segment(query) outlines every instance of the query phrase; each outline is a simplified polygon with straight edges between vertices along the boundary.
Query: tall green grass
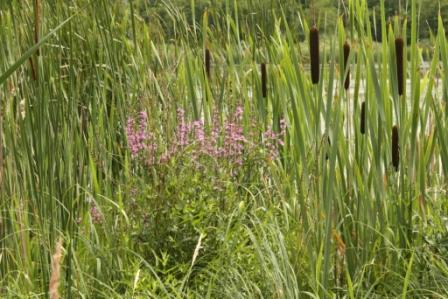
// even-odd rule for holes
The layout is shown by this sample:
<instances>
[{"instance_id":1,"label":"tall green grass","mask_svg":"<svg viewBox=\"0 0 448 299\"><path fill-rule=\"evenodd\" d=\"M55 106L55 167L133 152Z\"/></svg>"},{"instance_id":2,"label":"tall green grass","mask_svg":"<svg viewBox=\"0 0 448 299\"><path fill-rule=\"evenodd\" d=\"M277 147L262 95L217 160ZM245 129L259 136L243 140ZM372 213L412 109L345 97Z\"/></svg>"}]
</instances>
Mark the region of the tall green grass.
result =
<instances>
[{"instance_id":1,"label":"tall green grass","mask_svg":"<svg viewBox=\"0 0 448 299\"><path fill-rule=\"evenodd\" d=\"M315 22L299 10L300 28L290 28L283 13L288 7L264 11L270 35L257 28L248 28L238 15L238 1L227 0L223 9L204 11L201 25L189 19L172 1L163 2L176 36L172 40L153 30L156 20L139 15L132 1L49 1L1 1L0 6L0 256L0 297L48 297L52 272L51 261L56 242L63 237L63 260L59 291L62 298L218 298L323 298L446 297L448 293L448 219L448 140L446 102L448 95L448 42L441 17L430 41L433 50L425 70L417 34L424 21L418 19L419 1L407 1L406 18L397 16L388 24L382 0L381 17L382 44L372 40L371 12L364 0L345 1L346 25L340 17L334 32L319 37L317 80L312 80L310 72L310 29ZM210 127L214 112L227 117L238 103L245 108L243 121L248 132L253 118L265 129L279 130L279 119L286 118L287 134L280 158L262 167L254 162L238 182L224 175L202 177L180 162L167 170L135 163L128 150L125 132L126 119L136 111L147 110L151 128L159 133L161 145L174 135L176 108L183 108L190 120L201 119ZM186 200L182 213L165 216L179 221L164 223L147 233L156 245L149 246L135 235L145 228L141 216L157 212L144 207L169 206L171 198ZM143 211L132 209L134 191L142 192ZM200 198L220 198L220 206L202 207ZM105 220L96 224L90 210L94 203ZM403 62L397 63L396 39L403 41ZM392 147L400 148L398 164ZM315 28L324 27L325 19L319 19ZM214 186L223 186L224 192L215 191ZM226 20L211 24L210 18ZM198 195L192 186L204 191ZM306 43L298 40L305 33Z\"/></svg>"}]
</instances>

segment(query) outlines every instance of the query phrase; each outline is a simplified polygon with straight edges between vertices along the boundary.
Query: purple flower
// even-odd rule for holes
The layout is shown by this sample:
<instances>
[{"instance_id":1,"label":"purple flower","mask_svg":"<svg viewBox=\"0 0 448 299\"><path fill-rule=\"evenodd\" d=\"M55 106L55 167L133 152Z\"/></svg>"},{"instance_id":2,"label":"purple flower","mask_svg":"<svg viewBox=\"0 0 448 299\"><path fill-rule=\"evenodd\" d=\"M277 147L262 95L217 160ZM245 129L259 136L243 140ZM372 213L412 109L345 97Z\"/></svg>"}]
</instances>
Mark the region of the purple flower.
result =
<instances>
[{"instance_id":1,"label":"purple flower","mask_svg":"<svg viewBox=\"0 0 448 299\"><path fill-rule=\"evenodd\" d=\"M146 111L141 111L136 118L128 118L126 129L128 144L132 157L135 158L141 154L146 152L147 156L146 162L149 164L155 164L155 154L157 150L157 145L152 134L148 130L148 117Z\"/></svg>"},{"instance_id":2,"label":"purple flower","mask_svg":"<svg viewBox=\"0 0 448 299\"><path fill-rule=\"evenodd\" d=\"M244 112L243 107L239 105L240 106L237 106L235 113L235 119L239 121L240 120L242 120L243 112Z\"/></svg>"},{"instance_id":3,"label":"purple flower","mask_svg":"<svg viewBox=\"0 0 448 299\"><path fill-rule=\"evenodd\" d=\"M103 222L104 218L101 212L99 211L94 203L93 202L90 211L90 215L93 223L96 224L100 224Z\"/></svg>"},{"instance_id":4,"label":"purple flower","mask_svg":"<svg viewBox=\"0 0 448 299\"><path fill-rule=\"evenodd\" d=\"M265 149L271 159L275 159L279 153L279 147L284 146L284 138L286 134L286 121L282 118L280 122L280 132L277 133L270 129L262 133L260 142L258 138L259 134L258 124L255 120L251 120L246 130L242 123L244 111L243 106L238 105L231 116L222 120L218 111L214 111L209 129L205 127L204 120L200 119L189 123L186 119L184 110L179 107L176 111L177 125L175 129L175 139L166 141L166 150L157 157L158 147L155 136L148 129L148 114L144 111L139 112L135 118L129 118L127 122L126 131L129 147L133 158L141 157L144 152L146 165L163 164L167 163L174 157L184 152L187 146L193 162L197 165L201 165L200 158L204 156L212 157L219 161L226 162L238 166L243 164L247 152L252 152L257 146Z\"/></svg>"},{"instance_id":5,"label":"purple flower","mask_svg":"<svg viewBox=\"0 0 448 299\"><path fill-rule=\"evenodd\" d=\"M205 144L205 137L204 126L204 122L201 120L193 122L193 126L195 135L196 142L202 146Z\"/></svg>"},{"instance_id":6,"label":"purple flower","mask_svg":"<svg viewBox=\"0 0 448 299\"><path fill-rule=\"evenodd\" d=\"M278 157L279 153L279 146L284 146L284 137L286 134L286 123L285 119L282 118L280 121L280 132L276 134L273 130L269 129L263 133L263 143L268 152L269 157L273 160L274 159Z\"/></svg>"},{"instance_id":7,"label":"purple flower","mask_svg":"<svg viewBox=\"0 0 448 299\"><path fill-rule=\"evenodd\" d=\"M190 126L185 123L185 113L183 109L178 108L177 111L177 120L178 124L176 130L177 141L177 145L181 147L182 148L188 145L189 141L188 134L189 136Z\"/></svg>"}]
</instances>

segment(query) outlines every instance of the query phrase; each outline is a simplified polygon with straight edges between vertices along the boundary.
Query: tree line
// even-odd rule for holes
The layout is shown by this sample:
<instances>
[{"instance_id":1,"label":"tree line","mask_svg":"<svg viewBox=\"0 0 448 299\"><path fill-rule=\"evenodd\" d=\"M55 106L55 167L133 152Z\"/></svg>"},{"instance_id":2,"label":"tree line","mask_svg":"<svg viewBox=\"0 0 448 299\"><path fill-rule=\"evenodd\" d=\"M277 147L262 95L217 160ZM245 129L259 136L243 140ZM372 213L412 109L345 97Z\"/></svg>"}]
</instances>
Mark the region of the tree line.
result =
<instances>
[{"instance_id":1,"label":"tree line","mask_svg":"<svg viewBox=\"0 0 448 299\"><path fill-rule=\"evenodd\" d=\"M284 16L291 28L300 28L300 20L298 16L301 11L310 23L317 22L322 33L333 33L337 18L347 10L348 0L254 0L239 1L207 0L173 0L169 1L149 0L133 0L140 14L166 35L170 36L174 35L173 21L176 13L181 13L187 22L191 25L194 19L197 24L201 24L204 11L207 10L208 20L210 27L225 26L226 21L223 15L230 14L234 17L238 16L239 27L243 31L241 35L248 34L260 34L269 35L274 33L275 27L273 23L275 20L274 16L278 18ZM417 0L419 19L419 38L424 39L429 38L431 34L437 31L438 18L439 12L442 17L445 27L448 28L448 0ZM384 0L385 12L388 19L398 15L403 18L410 17L411 0ZM381 23L381 16L380 12L381 0L367 0L371 15L371 21L378 27L372 29L376 39L381 40L379 27ZM304 38L303 33L298 33L299 38Z\"/></svg>"}]
</instances>

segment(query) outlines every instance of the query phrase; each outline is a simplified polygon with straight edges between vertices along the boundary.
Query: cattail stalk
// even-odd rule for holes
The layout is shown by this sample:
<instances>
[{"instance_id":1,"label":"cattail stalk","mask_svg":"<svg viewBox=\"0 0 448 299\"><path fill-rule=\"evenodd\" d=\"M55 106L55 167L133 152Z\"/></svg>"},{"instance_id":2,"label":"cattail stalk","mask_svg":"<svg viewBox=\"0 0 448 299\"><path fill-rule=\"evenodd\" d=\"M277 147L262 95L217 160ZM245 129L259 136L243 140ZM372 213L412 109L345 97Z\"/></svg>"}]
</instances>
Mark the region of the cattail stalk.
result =
<instances>
[{"instance_id":1,"label":"cattail stalk","mask_svg":"<svg viewBox=\"0 0 448 299\"><path fill-rule=\"evenodd\" d=\"M267 70L266 65L265 63L261 63L261 77L262 91L262 95L265 99L267 96Z\"/></svg>"},{"instance_id":2,"label":"cattail stalk","mask_svg":"<svg viewBox=\"0 0 448 299\"><path fill-rule=\"evenodd\" d=\"M55 251L52 257L51 266L51 274L49 286L49 291L50 299L59 299L59 293L58 289L61 275L60 271L63 254L62 252L63 248L63 241L61 237L57 242L56 246Z\"/></svg>"},{"instance_id":3,"label":"cattail stalk","mask_svg":"<svg viewBox=\"0 0 448 299\"><path fill-rule=\"evenodd\" d=\"M205 59L204 57L205 63L205 69L207 77L210 79L211 73L211 54L209 49L207 47L205 50Z\"/></svg>"},{"instance_id":4,"label":"cattail stalk","mask_svg":"<svg viewBox=\"0 0 448 299\"><path fill-rule=\"evenodd\" d=\"M41 4L40 0L34 0L34 42L36 45L39 41L40 37L41 11L40 13L41 8ZM37 66L38 60L33 60L34 56L30 56L29 61L31 70L31 74L34 81L38 80L37 79ZM36 53L35 57L38 57L40 54L40 50L39 47L36 51Z\"/></svg>"},{"instance_id":5,"label":"cattail stalk","mask_svg":"<svg viewBox=\"0 0 448 299\"><path fill-rule=\"evenodd\" d=\"M396 58L397 75L398 93L400 96L403 95L404 76L403 71L403 58L404 44L404 40L401 38L396 38L395 42Z\"/></svg>"},{"instance_id":6,"label":"cattail stalk","mask_svg":"<svg viewBox=\"0 0 448 299\"><path fill-rule=\"evenodd\" d=\"M395 124L392 129L392 163L396 171L398 171L399 165L400 156L399 139L399 135L398 128Z\"/></svg>"},{"instance_id":7,"label":"cattail stalk","mask_svg":"<svg viewBox=\"0 0 448 299\"><path fill-rule=\"evenodd\" d=\"M348 42L346 41L343 46L344 58L344 72L349 68L348 64L348 60L350 52L350 46ZM350 85L350 70L348 70L345 80L344 85L345 90L348 90Z\"/></svg>"},{"instance_id":8,"label":"cattail stalk","mask_svg":"<svg viewBox=\"0 0 448 299\"><path fill-rule=\"evenodd\" d=\"M319 80L319 32L315 25L310 29L310 55L311 71L311 75L312 83L314 84L318 84Z\"/></svg>"},{"instance_id":9,"label":"cattail stalk","mask_svg":"<svg viewBox=\"0 0 448 299\"><path fill-rule=\"evenodd\" d=\"M35 25L34 32L34 41L36 45L39 41L40 37L40 33L41 15L41 5L40 0L35 0L34 3L35 4L34 11L35 22L34 25ZM36 54L38 56L40 55L40 51L41 50L37 49Z\"/></svg>"},{"instance_id":10,"label":"cattail stalk","mask_svg":"<svg viewBox=\"0 0 448 299\"><path fill-rule=\"evenodd\" d=\"M34 64L33 57L30 57L29 60L31 71L31 75L34 81L38 80L37 79L37 76L36 69Z\"/></svg>"},{"instance_id":11,"label":"cattail stalk","mask_svg":"<svg viewBox=\"0 0 448 299\"><path fill-rule=\"evenodd\" d=\"M361 111L360 126L360 130L361 134L365 134L366 124L366 112L365 101L363 101L361 105Z\"/></svg>"}]
</instances>

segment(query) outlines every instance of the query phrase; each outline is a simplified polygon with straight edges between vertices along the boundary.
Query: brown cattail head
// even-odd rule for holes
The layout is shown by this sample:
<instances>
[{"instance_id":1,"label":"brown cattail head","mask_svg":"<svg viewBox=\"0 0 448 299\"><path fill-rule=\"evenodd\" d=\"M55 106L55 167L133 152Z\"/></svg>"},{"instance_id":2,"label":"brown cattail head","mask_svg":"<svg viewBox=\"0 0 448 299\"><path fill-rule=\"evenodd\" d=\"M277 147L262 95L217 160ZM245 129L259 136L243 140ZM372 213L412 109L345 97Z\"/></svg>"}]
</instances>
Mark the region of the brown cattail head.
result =
<instances>
[{"instance_id":1,"label":"brown cattail head","mask_svg":"<svg viewBox=\"0 0 448 299\"><path fill-rule=\"evenodd\" d=\"M348 60L350 52L350 44L346 41L343 46L344 58L344 72L349 68L348 64ZM349 89L350 83L350 70L348 70L345 80L344 87L347 91Z\"/></svg>"},{"instance_id":2,"label":"brown cattail head","mask_svg":"<svg viewBox=\"0 0 448 299\"><path fill-rule=\"evenodd\" d=\"M209 49L207 47L205 50L205 54L204 61L206 74L209 79L210 79L211 69L211 54Z\"/></svg>"},{"instance_id":3,"label":"brown cattail head","mask_svg":"<svg viewBox=\"0 0 448 299\"><path fill-rule=\"evenodd\" d=\"M396 38L395 43L396 57L397 77L398 92L400 96L403 95L403 86L404 82L403 69L403 58L404 44L404 40L401 38Z\"/></svg>"},{"instance_id":4,"label":"brown cattail head","mask_svg":"<svg viewBox=\"0 0 448 299\"><path fill-rule=\"evenodd\" d=\"M366 116L365 117L366 112L365 101L363 101L361 105L361 111L360 126L360 130L361 134L365 134Z\"/></svg>"},{"instance_id":5,"label":"brown cattail head","mask_svg":"<svg viewBox=\"0 0 448 299\"><path fill-rule=\"evenodd\" d=\"M395 124L392 129L392 163L396 171L398 171L399 165L400 156L399 139L399 133L398 128Z\"/></svg>"},{"instance_id":6,"label":"brown cattail head","mask_svg":"<svg viewBox=\"0 0 448 299\"><path fill-rule=\"evenodd\" d=\"M267 70L266 65L265 63L261 63L261 76L262 90L262 94L265 99L267 96Z\"/></svg>"},{"instance_id":7,"label":"brown cattail head","mask_svg":"<svg viewBox=\"0 0 448 299\"><path fill-rule=\"evenodd\" d=\"M312 83L314 84L318 84L319 80L319 32L315 25L310 30L310 55L311 71L311 75Z\"/></svg>"}]
</instances>

